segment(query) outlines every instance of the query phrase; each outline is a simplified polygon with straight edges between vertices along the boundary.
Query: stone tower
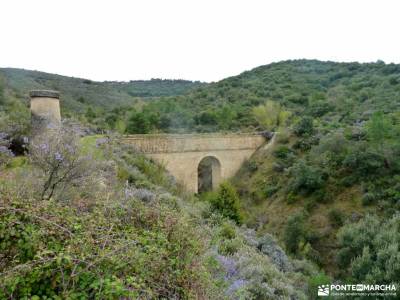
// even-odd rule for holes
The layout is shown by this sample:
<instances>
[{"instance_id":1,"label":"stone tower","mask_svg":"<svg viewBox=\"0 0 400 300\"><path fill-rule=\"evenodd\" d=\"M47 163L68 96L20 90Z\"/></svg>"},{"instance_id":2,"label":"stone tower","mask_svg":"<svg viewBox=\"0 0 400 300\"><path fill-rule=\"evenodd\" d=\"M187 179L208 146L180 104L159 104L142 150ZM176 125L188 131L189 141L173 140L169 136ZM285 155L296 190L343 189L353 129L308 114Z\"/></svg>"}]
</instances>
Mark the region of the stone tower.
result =
<instances>
[{"instance_id":1,"label":"stone tower","mask_svg":"<svg viewBox=\"0 0 400 300\"><path fill-rule=\"evenodd\" d=\"M34 135L49 129L56 129L60 127L61 123L61 119L59 97L59 92L50 90L34 90L30 92L31 119L32 125L32 131Z\"/></svg>"}]
</instances>

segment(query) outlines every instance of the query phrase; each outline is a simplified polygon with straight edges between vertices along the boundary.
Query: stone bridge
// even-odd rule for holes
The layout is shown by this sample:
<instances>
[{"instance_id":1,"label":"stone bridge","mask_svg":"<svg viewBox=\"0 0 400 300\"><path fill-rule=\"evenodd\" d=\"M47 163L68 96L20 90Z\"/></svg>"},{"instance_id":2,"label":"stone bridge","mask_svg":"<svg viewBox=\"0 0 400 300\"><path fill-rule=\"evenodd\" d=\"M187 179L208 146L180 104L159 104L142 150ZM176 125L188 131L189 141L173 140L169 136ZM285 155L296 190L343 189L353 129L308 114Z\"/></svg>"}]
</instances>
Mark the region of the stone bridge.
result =
<instances>
[{"instance_id":1,"label":"stone bridge","mask_svg":"<svg viewBox=\"0 0 400 300\"><path fill-rule=\"evenodd\" d=\"M234 175L240 168L244 161L250 158L253 153L267 141L261 133L256 134L184 134L132 135L123 137L122 141L132 145L137 151L142 153L165 166L167 170L191 192L196 193L210 190L218 186L221 181ZM59 92L47 90L35 90L30 92L32 119L32 128L36 128L38 132L61 126L61 120L59 100ZM269 145L273 143L272 139Z\"/></svg>"},{"instance_id":2,"label":"stone bridge","mask_svg":"<svg viewBox=\"0 0 400 300\"><path fill-rule=\"evenodd\" d=\"M266 138L262 134L253 134L154 134L132 135L123 137L123 142L132 145L138 152L142 153L163 165L178 181L182 183L189 192L197 193L216 188L222 180L233 176L240 168L243 163L252 156L252 154L266 142Z\"/></svg>"}]
</instances>

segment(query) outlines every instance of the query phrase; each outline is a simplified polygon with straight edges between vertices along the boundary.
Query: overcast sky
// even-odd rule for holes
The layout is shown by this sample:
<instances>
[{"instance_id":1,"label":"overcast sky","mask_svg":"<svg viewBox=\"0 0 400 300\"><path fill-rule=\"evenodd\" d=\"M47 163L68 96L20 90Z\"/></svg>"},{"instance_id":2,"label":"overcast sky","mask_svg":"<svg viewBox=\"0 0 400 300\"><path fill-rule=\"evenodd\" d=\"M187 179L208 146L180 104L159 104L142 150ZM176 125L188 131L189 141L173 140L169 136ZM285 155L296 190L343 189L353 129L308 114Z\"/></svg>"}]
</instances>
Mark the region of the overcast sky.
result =
<instances>
[{"instance_id":1,"label":"overcast sky","mask_svg":"<svg viewBox=\"0 0 400 300\"><path fill-rule=\"evenodd\" d=\"M97 80L124 80L164 78L216 81L268 63L287 59L312 58L323 60L368 62L380 59L386 62L400 62L400 1L378 0L374 1L366 0L259 0L144 0L140 1L128 0L80 0L1 0L0 5L0 67L17 67Z\"/></svg>"}]
</instances>

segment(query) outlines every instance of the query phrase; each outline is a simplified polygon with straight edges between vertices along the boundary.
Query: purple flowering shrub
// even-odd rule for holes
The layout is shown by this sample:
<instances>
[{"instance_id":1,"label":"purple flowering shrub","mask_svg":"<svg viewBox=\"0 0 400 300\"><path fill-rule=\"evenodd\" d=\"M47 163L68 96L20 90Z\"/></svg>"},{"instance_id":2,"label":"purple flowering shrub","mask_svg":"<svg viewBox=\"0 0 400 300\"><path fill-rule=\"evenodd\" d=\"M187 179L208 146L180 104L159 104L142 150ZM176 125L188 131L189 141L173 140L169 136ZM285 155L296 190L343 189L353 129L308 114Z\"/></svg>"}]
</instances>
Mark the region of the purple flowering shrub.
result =
<instances>
[{"instance_id":1,"label":"purple flowering shrub","mask_svg":"<svg viewBox=\"0 0 400 300\"><path fill-rule=\"evenodd\" d=\"M225 294L228 299L306 299L306 290L300 282L304 282L305 274L295 271L291 268L282 268L281 257L285 255L281 249L269 235L257 237L254 232L244 227L241 228L235 227L231 221L225 221L213 228L215 246L210 250L210 256L214 258L218 265L217 271L215 276L224 283L225 290ZM235 244L234 251L226 251L226 245Z\"/></svg>"},{"instance_id":2,"label":"purple flowering shrub","mask_svg":"<svg viewBox=\"0 0 400 300\"><path fill-rule=\"evenodd\" d=\"M91 167L92 163L90 157L81 154L77 136L68 126L61 129L52 131L48 131L41 135L37 136L32 140L29 151L29 156L31 163L41 171L43 184L40 188L40 199L49 199L54 196L55 192L61 192L70 186L77 185L81 185L84 180L91 175Z\"/></svg>"}]
</instances>

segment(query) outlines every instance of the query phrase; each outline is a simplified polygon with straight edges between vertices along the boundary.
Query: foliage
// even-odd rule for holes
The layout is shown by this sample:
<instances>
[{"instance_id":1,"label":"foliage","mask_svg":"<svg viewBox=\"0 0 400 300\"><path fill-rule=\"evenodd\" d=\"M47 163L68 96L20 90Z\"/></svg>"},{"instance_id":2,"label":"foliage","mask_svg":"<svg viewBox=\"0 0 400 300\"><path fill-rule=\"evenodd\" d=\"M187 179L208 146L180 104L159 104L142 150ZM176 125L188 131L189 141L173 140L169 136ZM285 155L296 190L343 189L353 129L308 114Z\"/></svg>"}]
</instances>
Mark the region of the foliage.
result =
<instances>
[{"instance_id":1,"label":"foliage","mask_svg":"<svg viewBox=\"0 0 400 300\"><path fill-rule=\"evenodd\" d=\"M263 129L271 131L274 131L279 128L284 128L286 125L287 127L288 119L290 116L290 112L284 110L278 102L271 101L267 101L264 105L260 105L253 108L253 114L258 123L262 126Z\"/></svg>"},{"instance_id":2,"label":"foliage","mask_svg":"<svg viewBox=\"0 0 400 300\"><path fill-rule=\"evenodd\" d=\"M176 198L164 191L166 187L156 186L150 182L146 184L158 191L141 188L115 180L114 168L124 161L135 162L135 153L122 151L117 143L110 141L106 143L96 143L104 152L102 156L97 156L97 163L102 163L95 173L90 173L92 189L87 189L86 185L77 185L78 193L74 194L68 203L48 197L44 200L31 193L32 184L36 178L32 171L37 169L36 165L23 166L21 177L10 170L10 180L0 181L0 253L2 260L0 267L1 280L0 285L0 299L45 298L91 299L150 298L221 298L221 294L212 279L202 260L207 240L203 229L199 228L185 210L179 208ZM144 181L153 179L140 172L151 168L137 165L137 172L141 173Z\"/></svg>"},{"instance_id":3,"label":"foliage","mask_svg":"<svg viewBox=\"0 0 400 300\"><path fill-rule=\"evenodd\" d=\"M318 297L317 293L318 289L319 286L322 285L330 284L332 283L331 278L330 278L326 275L323 273L318 273L317 275L313 276L309 279L308 286L308 295L313 299L317 299Z\"/></svg>"},{"instance_id":4,"label":"foliage","mask_svg":"<svg viewBox=\"0 0 400 300\"><path fill-rule=\"evenodd\" d=\"M303 241L305 234L304 216L302 214L298 213L297 214L291 215L288 219L286 226L285 225L284 235L283 237L286 248L289 253L296 254L299 250L299 246L301 241Z\"/></svg>"},{"instance_id":5,"label":"foliage","mask_svg":"<svg viewBox=\"0 0 400 300\"><path fill-rule=\"evenodd\" d=\"M289 190L295 193L299 193L308 194L313 192L322 187L324 180L324 174L318 169L314 167L309 165L304 161L300 160L290 168L291 178L289 185Z\"/></svg>"},{"instance_id":6,"label":"foliage","mask_svg":"<svg viewBox=\"0 0 400 300\"><path fill-rule=\"evenodd\" d=\"M341 210L337 209L331 209L328 213L328 215L329 219L333 226L337 227L341 227L344 223L345 216L343 212Z\"/></svg>"},{"instance_id":7,"label":"foliage","mask_svg":"<svg viewBox=\"0 0 400 300\"><path fill-rule=\"evenodd\" d=\"M300 119L296 125L295 123L294 132L295 134L299 136L311 135L314 132L313 119L310 117L307 116Z\"/></svg>"},{"instance_id":8,"label":"foliage","mask_svg":"<svg viewBox=\"0 0 400 300\"><path fill-rule=\"evenodd\" d=\"M81 184L84 179L89 176L92 165L89 158L81 155L78 143L75 136L70 129L63 127L62 129L44 132L33 139L30 146L29 157L33 165L39 169L43 178L43 182L40 193L40 199L51 199L56 191L61 191L73 185Z\"/></svg>"},{"instance_id":9,"label":"foliage","mask_svg":"<svg viewBox=\"0 0 400 300\"><path fill-rule=\"evenodd\" d=\"M217 192L209 198L212 207L224 216L231 219L240 224L243 218L241 212L240 204L240 200L238 195L235 189L231 183L227 182L223 182L219 187Z\"/></svg>"},{"instance_id":10,"label":"foliage","mask_svg":"<svg viewBox=\"0 0 400 300\"><path fill-rule=\"evenodd\" d=\"M378 217L374 215L368 215L357 223L347 225L340 230L338 234L338 238L340 249L337 255L340 266L349 272L354 280L358 282L378 283L382 284L399 282L400 278L400 250L399 246L400 236L400 217L398 214L387 220L380 221Z\"/></svg>"}]
</instances>

